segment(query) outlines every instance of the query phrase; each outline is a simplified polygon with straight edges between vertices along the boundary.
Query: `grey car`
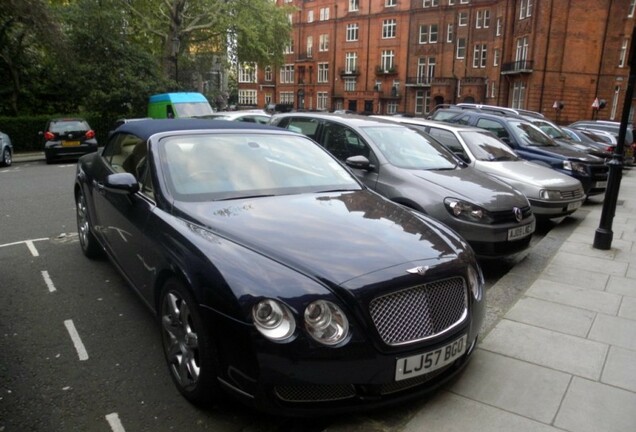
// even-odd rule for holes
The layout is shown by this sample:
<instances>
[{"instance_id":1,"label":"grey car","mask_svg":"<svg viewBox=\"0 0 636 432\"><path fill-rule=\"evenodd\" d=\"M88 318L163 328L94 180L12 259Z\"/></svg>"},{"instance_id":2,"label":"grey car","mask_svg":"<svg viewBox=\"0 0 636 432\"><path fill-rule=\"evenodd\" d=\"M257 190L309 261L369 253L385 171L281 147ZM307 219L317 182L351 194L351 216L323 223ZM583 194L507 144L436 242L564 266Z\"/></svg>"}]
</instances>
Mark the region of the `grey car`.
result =
<instances>
[{"instance_id":1,"label":"grey car","mask_svg":"<svg viewBox=\"0 0 636 432\"><path fill-rule=\"evenodd\" d=\"M533 212L537 218L557 218L572 214L582 205L586 198L581 182L574 178L551 169L519 158L514 151L491 133L483 129L467 126L461 126L412 118L385 117L387 119L422 130L432 136L467 163L474 168L504 181L524 193L530 202Z\"/></svg>"},{"instance_id":2,"label":"grey car","mask_svg":"<svg viewBox=\"0 0 636 432\"><path fill-rule=\"evenodd\" d=\"M13 148L11 140L6 133L0 132L0 166L10 166L12 163Z\"/></svg>"},{"instance_id":3,"label":"grey car","mask_svg":"<svg viewBox=\"0 0 636 432\"><path fill-rule=\"evenodd\" d=\"M535 229L535 218L527 198L519 191L507 184L470 167L426 134L392 122L359 116L311 113L287 113L273 116L270 124L302 133L318 142L349 167L365 185L394 201L421 212L431 215L456 231L469 243L481 258L511 255L523 251L529 246L531 236Z\"/></svg>"}]
</instances>

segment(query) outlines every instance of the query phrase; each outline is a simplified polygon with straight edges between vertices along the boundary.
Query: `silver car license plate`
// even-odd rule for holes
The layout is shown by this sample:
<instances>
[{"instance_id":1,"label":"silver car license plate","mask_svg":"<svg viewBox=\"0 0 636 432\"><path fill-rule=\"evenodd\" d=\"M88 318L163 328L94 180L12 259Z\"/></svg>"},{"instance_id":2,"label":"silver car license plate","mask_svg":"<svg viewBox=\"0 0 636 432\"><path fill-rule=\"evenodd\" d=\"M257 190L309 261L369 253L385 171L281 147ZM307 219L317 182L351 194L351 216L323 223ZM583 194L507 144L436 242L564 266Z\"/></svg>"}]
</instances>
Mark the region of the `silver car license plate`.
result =
<instances>
[{"instance_id":1,"label":"silver car license plate","mask_svg":"<svg viewBox=\"0 0 636 432\"><path fill-rule=\"evenodd\" d=\"M508 240L514 240L518 239L523 238L531 234L535 231L535 220L532 223L517 227L509 229L508 232Z\"/></svg>"},{"instance_id":2,"label":"silver car license plate","mask_svg":"<svg viewBox=\"0 0 636 432\"><path fill-rule=\"evenodd\" d=\"M450 343L435 350L424 353L398 359L396 365L395 380L398 381L415 377L432 372L445 366L451 363L464 354L467 348L467 335L463 335L462 337Z\"/></svg>"}]
</instances>

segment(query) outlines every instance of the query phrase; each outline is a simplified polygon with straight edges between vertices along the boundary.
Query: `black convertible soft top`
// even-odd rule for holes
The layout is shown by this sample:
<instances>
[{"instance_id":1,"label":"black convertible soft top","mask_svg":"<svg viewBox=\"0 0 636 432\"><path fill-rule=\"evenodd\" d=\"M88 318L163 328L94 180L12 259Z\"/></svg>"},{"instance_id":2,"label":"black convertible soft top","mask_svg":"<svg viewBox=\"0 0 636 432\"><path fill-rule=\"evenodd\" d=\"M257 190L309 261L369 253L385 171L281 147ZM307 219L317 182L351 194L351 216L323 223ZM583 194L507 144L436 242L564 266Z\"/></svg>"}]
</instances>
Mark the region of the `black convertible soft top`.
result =
<instances>
[{"instance_id":1,"label":"black convertible soft top","mask_svg":"<svg viewBox=\"0 0 636 432\"><path fill-rule=\"evenodd\" d=\"M207 119L185 118L181 119L153 119L134 121L125 123L116 129L115 133L129 133L146 140L151 136L157 133L175 131L200 130L275 130L282 132L286 130L271 126L254 123Z\"/></svg>"}]
</instances>

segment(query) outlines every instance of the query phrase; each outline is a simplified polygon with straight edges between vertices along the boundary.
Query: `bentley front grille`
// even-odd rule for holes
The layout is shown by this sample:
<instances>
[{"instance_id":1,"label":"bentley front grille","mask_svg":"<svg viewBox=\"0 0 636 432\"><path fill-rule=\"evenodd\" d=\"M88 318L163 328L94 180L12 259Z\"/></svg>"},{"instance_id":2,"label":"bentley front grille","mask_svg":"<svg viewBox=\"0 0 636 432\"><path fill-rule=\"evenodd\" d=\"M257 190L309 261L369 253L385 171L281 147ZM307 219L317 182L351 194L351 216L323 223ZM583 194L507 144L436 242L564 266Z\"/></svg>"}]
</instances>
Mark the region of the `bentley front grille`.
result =
<instances>
[{"instance_id":1,"label":"bentley front grille","mask_svg":"<svg viewBox=\"0 0 636 432\"><path fill-rule=\"evenodd\" d=\"M285 386L276 386L275 391L279 399L289 402L322 402L347 399L356 396L354 385L343 384L341 385L307 385Z\"/></svg>"},{"instance_id":2,"label":"bentley front grille","mask_svg":"<svg viewBox=\"0 0 636 432\"><path fill-rule=\"evenodd\" d=\"M405 344L431 338L441 334L463 321L467 314L467 290L463 278L456 277L420 285L378 297L370 301L370 313L375 326L380 336L385 343L392 346Z\"/></svg>"}]
</instances>

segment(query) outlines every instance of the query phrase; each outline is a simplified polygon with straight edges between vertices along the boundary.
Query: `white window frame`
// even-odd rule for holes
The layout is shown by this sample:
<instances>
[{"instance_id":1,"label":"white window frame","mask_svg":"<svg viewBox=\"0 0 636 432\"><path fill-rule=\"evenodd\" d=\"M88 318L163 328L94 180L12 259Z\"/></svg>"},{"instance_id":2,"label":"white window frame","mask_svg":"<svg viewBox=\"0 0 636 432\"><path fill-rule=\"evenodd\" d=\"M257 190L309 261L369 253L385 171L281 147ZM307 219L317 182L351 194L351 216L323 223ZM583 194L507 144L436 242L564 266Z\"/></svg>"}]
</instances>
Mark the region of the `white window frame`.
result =
<instances>
[{"instance_id":1,"label":"white window frame","mask_svg":"<svg viewBox=\"0 0 636 432\"><path fill-rule=\"evenodd\" d=\"M351 92L357 91L356 90L356 78L354 77L344 77L344 91Z\"/></svg>"},{"instance_id":2,"label":"white window frame","mask_svg":"<svg viewBox=\"0 0 636 432\"><path fill-rule=\"evenodd\" d=\"M522 20L528 18L532 16L533 3L531 2L534 0L521 0L520 5L520 9L519 20Z\"/></svg>"},{"instance_id":3,"label":"white window frame","mask_svg":"<svg viewBox=\"0 0 636 432\"><path fill-rule=\"evenodd\" d=\"M465 59L466 53L466 38L459 38L457 39L456 50L456 59Z\"/></svg>"},{"instance_id":4,"label":"white window frame","mask_svg":"<svg viewBox=\"0 0 636 432\"><path fill-rule=\"evenodd\" d=\"M439 6L439 0L423 0L423 4L422 7L425 8L435 7Z\"/></svg>"},{"instance_id":5,"label":"white window frame","mask_svg":"<svg viewBox=\"0 0 636 432\"><path fill-rule=\"evenodd\" d=\"M490 11L489 9L485 9L483 10L478 10L476 14L475 27L476 28L478 29L483 28L489 28L490 22Z\"/></svg>"},{"instance_id":6,"label":"white window frame","mask_svg":"<svg viewBox=\"0 0 636 432\"><path fill-rule=\"evenodd\" d=\"M523 109L526 93L526 87L525 82L521 81L515 81L513 84L512 98L512 102L511 107L515 109Z\"/></svg>"},{"instance_id":7,"label":"white window frame","mask_svg":"<svg viewBox=\"0 0 636 432\"><path fill-rule=\"evenodd\" d=\"M314 11L312 10L308 10L307 15L307 23L312 23L314 20Z\"/></svg>"},{"instance_id":8,"label":"white window frame","mask_svg":"<svg viewBox=\"0 0 636 432\"><path fill-rule=\"evenodd\" d=\"M273 70L271 66L266 66L264 70L264 80L268 82L271 82L273 79Z\"/></svg>"},{"instance_id":9,"label":"white window frame","mask_svg":"<svg viewBox=\"0 0 636 432\"><path fill-rule=\"evenodd\" d=\"M419 44L433 44L438 42L438 24L429 24L427 25L420 25L419 32Z\"/></svg>"},{"instance_id":10,"label":"white window frame","mask_svg":"<svg viewBox=\"0 0 636 432\"><path fill-rule=\"evenodd\" d=\"M325 52L329 50L329 35L327 34L321 34L319 37L319 51L321 52Z\"/></svg>"},{"instance_id":11,"label":"white window frame","mask_svg":"<svg viewBox=\"0 0 636 432\"><path fill-rule=\"evenodd\" d=\"M358 41L359 35L359 24L357 23L349 23L351 24L347 24L346 31L346 42Z\"/></svg>"},{"instance_id":12,"label":"white window frame","mask_svg":"<svg viewBox=\"0 0 636 432\"><path fill-rule=\"evenodd\" d=\"M503 23L502 17L497 17L496 28L495 36L499 36L498 37L502 35Z\"/></svg>"},{"instance_id":13,"label":"white window frame","mask_svg":"<svg viewBox=\"0 0 636 432\"><path fill-rule=\"evenodd\" d=\"M348 3L348 11L352 12L354 11L358 11L359 9L359 0L349 0Z\"/></svg>"},{"instance_id":14,"label":"white window frame","mask_svg":"<svg viewBox=\"0 0 636 432\"><path fill-rule=\"evenodd\" d=\"M294 68L294 64L284 64L280 69L280 83L294 83L295 77Z\"/></svg>"},{"instance_id":15,"label":"white window frame","mask_svg":"<svg viewBox=\"0 0 636 432\"><path fill-rule=\"evenodd\" d=\"M253 89L238 89L238 105L257 105L257 90Z\"/></svg>"},{"instance_id":16,"label":"white window frame","mask_svg":"<svg viewBox=\"0 0 636 432\"><path fill-rule=\"evenodd\" d=\"M295 101L294 95L294 91L281 91L279 94L279 103L284 104L289 104L293 105Z\"/></svg>"},{"instance_id":17,"label":"white window frame","mask_svg":"<svg viewBox=\"0 0 636 432\"><path fill-rule=\"evenodd\" d=\"M493 52L493 66L497 67L498 65L499 67L500 59L500 51L497 47Z\"/></svg>"},{"instance_id":18,"label":"white window frame","mask_svg":"<svg viewBox=\"0 0 636 432\"><path fill-rule=\"evenodd\" d=\"M457 23L458 21L458 27L463 27L468 25L468 12L463 11L458 13L458 18Z\"/></svg>"},{"instance_id":19,"label":"white window frame","mask_svg":"<svg viewBox=\"0 0 636 432\"><path fill-rule=\"evenodd\" d=\"M356 71L358 67L357 65L358 55L356 52L346 52L345 55L345 72L348 73L352 73Z\"/></svg>"},{"instance_id":20,"label":"white window frame","mask_svg":"<svg viewBox=\"0 0 636 432\"><path fill-rule=\"evenodd\" d=\"M485 68L487 60L487 44L475 44L473 54L473 68Z\"/></svg>"},{"instance_id":21,"label":"white window frame","mask_svg":"<svg viewBox=\"0 0 636 432\"><path fill-rule=\"evenodd\" d=\"M329 20L330 10L329 6L325 8L321 8L320 11L320 21L325 21Z\"/></svg>"},{"instance_id":22,"label":"white window frame","mask_svg":"<svg viewBox=\"0 0 636 432\"><path fill-rule=\"evenodd\" d=\"M620 50L618 68L622 68L626 66L627 59L627 55L629 43L629 39L625 38L622 42Z\"/></svg>"},{"instance_id":23,"label":"white window frame","mask_svg":"<svg viewBox=\"0 0 636 432\"><path fill-rule=\"evenodd\" d=\"M397 30L397 21L395 18L383 20L382 29L382 39L392 39L396 38Z\"/></svg>"},{"instance_id":24,"label":"white window frame","mask_svg":"<svg viewBox=\"0 0 636 432\"><path fill-rule=\"evenodd\" d=\"M528 55L529 46L528 42L528 38L526 35L525 37L517 39L516 47L515 60L517 62L525 61L527 59Z\"/></svg>"},{"instance_id":25,"label":"white window frame","mask_svg":"<svg viewBox=\"0 0 636 432\"><path fill-rule=\"evenodd\" d=\"M323 63L318 63L317 66L317 83L328 83L329 79L329 64L325 62Z\"/></svg>"},{"instance_id":26,"label":"white window frame","mask_svg":"<svg viewBox=\"0 0 636 432\"><path fill-rule=\"evenodd\" d=\"M394 50L382 50L380 59L381 61L381 68L384 72L388 72L395 68L395 54Z\"/></svg>"},{"instance_id":27,"label":"white window frame","mask_svg":"<svg viewBox=\"0 0 636 432\"><path fill-rule=\"evenodd\" d=\"M631 0L630 3L628 11L628 18L633 18L635 13L636 7L636 0Z\"/></svg>"},{"instance_id":28,"label":"white window frame","mask_svg":"<svg viewBox=\"0 0 636 432\"><path fill-rule=\"evenodd\" d=\"M257 83L257 64L253 62L248 63L243 63L239 65L239 72L238 83Z\"/></svg>"},{"instance_id":29,"label":"white window frame","mask_svg":"<svg viewBox=\"0 0 636 432\"><path fill-rule=\"evenodd\" d=\"M453 42L454 34L454 25L453 23L449 23L448 25L447 23L446 37L446 41L447 43L451 43Z\"/></svg>"},{"instance_id":30,"label":"white window frame","mask_svg":"<svg viewBox=\"0 0 636 432\"><path fill-rule=\"evenodd\" d=\"M306 47L307 57L310 58L313 56L313 37L312 35L308 35L306 41Z\"/></svg>"},{"instance_id":31,"label":"white window frame","mask_svg":"<svg viewBox=\"0 0 636 432\"><path fill-rule=\"evenodd\" d=\"M397 6L397 0L385 0L385 7L393 7Z\"/></svg>"},{"instance_id":32,"label":"white window frame","mask_svg":"<svg viewBox=\"0 0 636 432\"><path fill-rule=\"evenodd\" d=\"M317 109L322 111L326 111L328 107L328 92L320 91L317 94L316 107Z\"/></svg>"}]
</instances>

